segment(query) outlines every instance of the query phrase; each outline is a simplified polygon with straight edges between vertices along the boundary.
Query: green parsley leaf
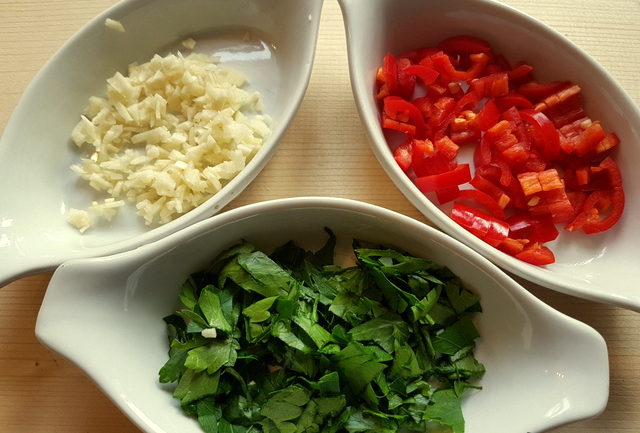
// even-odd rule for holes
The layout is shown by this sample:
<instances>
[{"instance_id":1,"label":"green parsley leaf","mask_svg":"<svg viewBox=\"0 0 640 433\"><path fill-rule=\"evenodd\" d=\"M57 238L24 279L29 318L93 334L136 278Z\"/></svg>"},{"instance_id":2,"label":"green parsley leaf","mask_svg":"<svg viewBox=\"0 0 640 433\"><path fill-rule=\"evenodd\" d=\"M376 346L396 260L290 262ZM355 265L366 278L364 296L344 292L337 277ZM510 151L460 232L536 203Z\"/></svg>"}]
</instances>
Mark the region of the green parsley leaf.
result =
<instances>
[{"instance_id":1,"label":"green parsley leaf","mask_svg":"<svg viewBox=\"0 0 640 433\"><path fill-rule=\"evenodd\" d=\"M327 228L328 239L324 247L315 252L303 250L290 241L269 255L246 242L233 246L215 258L207 269L192 274L182 286L179 298L185 307L164 319L170 344L169 358L158 373L161 383L177 382L174 393L185 413L196 417L204 433L397 433L407 431L430 431L435 424L454 433L461 433L465 427L459 399L470 389L481 389L472 383L484 374L484 366L473 357L477 332L470 315L481 311L478 297L464 287L454 274L430 261L386 248L356 248L354 253L358 262L354 267L342 268L332 264L336 238ZM212 328L219 334L204 331Z\"/></svg>"},{"instance_id":2,"label":"green parsley leaf","mask_svg":"<svg viewBox=\"0 0 640 433\"><path fill-rule=\"evenodd\" d=\"M232 327L226 319L221 308L221 301L213 286L209 285L204 288L201 292L198 301L199 306L206 318L208 327L214 328L228 333L232 331Z\"/></svg>"},{"instance_id":3,"label":"green parsley leaf","mask_svg":"<svg viewBox=\"0 0 640 433\"><path fill-rule=\"evenodd\" d=\"M279 297L268 297L260 300L246 307L242 310L242 314L248 317L252 323L258 323L263 322L268 319L271 315L269 310L275 301Z\"/></svg>"},{"instance_id":4,"label":"green parsley leaf","mask_svg":"<svg viewBox=\"0 0 640 433\"><path fill-rule=\"evenodd\" d=\"M351 342L337 354L331 358L336 364L337 371L341 373L346 379L354 393L359 393L379 374L387 367L385 365L377 361L376 356L363 345L356 342Z\"/></svg>"},{"instance_id":5,"label":"green parsley leaf","mask_svg":"<svg viewBox=\"0 0 640 433\"><path fill-rule=\"evenodd\" d=\"M236 348L233 342L229 341L215 341L205 346L201 346L190 350L185 361L184 366L196 372L206 370L211 374L218 370L223 366L234 366L237 355Z\"/></svg>"},{"instance_id":6,"label":"green parsley leaf","mask_svg":"<svg viewBox=\"0 0 640 433\"><path fill-rule=\"evenodd\" d=\"M466 347L474 344L474 340L480 335L471 320L465 318L458 321L444 330L433 339L433 346L436 351L449 355L453 355L458 351Z\"/></svg>"},{"instance_id":7,"label":"green parsley leaf","mask_svg":"<svg viewBox=\"0 0 640 433\"><path fill-rule=\"evenodd\" d=\"M438 422L445 425L450 426L454 433L463 433L465 424L459 399L451 388L434 392L432 399L433 404L428 406L424 414L424 419Z\"/></svg>"}]
</instances>

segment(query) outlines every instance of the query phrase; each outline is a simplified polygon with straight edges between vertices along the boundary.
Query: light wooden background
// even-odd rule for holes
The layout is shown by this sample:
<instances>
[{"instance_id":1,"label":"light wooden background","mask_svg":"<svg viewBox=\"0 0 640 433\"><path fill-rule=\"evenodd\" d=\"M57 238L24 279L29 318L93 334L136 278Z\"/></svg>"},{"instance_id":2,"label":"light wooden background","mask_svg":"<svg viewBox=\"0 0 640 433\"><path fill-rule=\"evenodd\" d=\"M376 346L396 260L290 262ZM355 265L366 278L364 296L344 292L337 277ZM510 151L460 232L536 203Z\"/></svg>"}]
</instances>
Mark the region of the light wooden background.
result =
<instances>
[{"instance_id":1,"label":"light wooden background","mask_svg":"<svg viewBox=\"0 0 640 433\"><path fill-rule=\"evenodd\" d=\"M344 32L340 12L336 0L325 0L314 70L308 92L293 124L270 163L254 182L229 208L264 200L290 196L319 195L353 198L383 206L425 221L388 179L370 150L353 101L348 76ZM10 433L133 433L138 431L111 403L80 370L41 346L34 337L35 320L50 274L42 274L20 280L0 289L0 431ZM0 0L0 131L4 127L21 94L35 73L66 39L94 16L116 2L111 0ZM636 102L640 104L640 0L537 0L509 0L505 2L538 18L560 31L588 52L607 68ZM611 387L608 407L601 416L555 429L552 433L636 433L640 431L640 315L621 309L573 298L543 289L527 285L537 296L556 308L594 327L605 337L609 348Z\"/></svg>"}]
</instances>

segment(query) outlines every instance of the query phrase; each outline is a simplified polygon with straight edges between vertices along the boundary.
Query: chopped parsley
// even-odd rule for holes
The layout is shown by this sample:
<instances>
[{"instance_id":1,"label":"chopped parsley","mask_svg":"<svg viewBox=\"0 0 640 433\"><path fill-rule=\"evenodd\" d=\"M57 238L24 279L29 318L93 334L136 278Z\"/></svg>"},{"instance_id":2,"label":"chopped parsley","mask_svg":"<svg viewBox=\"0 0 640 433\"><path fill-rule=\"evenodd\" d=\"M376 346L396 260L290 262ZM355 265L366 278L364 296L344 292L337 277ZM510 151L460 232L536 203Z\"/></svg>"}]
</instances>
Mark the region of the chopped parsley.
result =
<instances>
[{"instance_id":1,"label":"chopped parsley","mask_svg":"<svg viewBox=\"0 0 640 433\"><path fill-rule=\"evenodd\" d=\"M480 388L472 383L484 373L484 367L472 354L479 334L470 318L481 310L478 296L464 288L459 278L446 268L392 249L354 247L356 266L344 268L332 264L336 238L328 229L329 239L323 248L315 252L306 251L290 241L268 255L244 241L221 254L206 269L191 275L182 287L180 298L183 308L165 319L170 344L169 359L159 372L160 383L178 382L173 393L186 413L196 417L205 433L336 433L422 431L465 432L460 400L467 390Z\"/></svg>"}]
</instances>

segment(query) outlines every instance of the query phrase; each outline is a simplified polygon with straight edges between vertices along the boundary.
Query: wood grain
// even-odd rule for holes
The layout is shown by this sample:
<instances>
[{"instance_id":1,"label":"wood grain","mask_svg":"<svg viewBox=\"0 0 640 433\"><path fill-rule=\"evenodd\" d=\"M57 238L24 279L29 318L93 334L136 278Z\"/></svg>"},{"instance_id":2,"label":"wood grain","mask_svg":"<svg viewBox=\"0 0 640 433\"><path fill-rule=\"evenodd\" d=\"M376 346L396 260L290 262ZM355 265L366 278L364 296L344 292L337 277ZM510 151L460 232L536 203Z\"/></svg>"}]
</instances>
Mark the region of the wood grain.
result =
<instances>
[{"instance_id":1,"label":"wood grain","mask_svg":"<svg viewBox=\"0 0 640 433\"><path fill-rule=\"evenodd\" d=\"M427 222L398 191L380 167L369 148L350 90L343 25L337 2L327 0L324 7L315 65L308 92L293 123L272 160L254 182L228 208L270 199L292 196L315 195L353 198L383 206ZM51 274L41 274L14 282L0 290L0 431L15 433L133 433L138 431L78 368L50 352L34 338L36 315ZM0 0L0 130L4 128L13 109L28 83L47 60L72 34L93 17L116 2L112 0ZM588 52L608 70L636 102L640 104L640 2L636 0L615 0L604 2L589 0L510 0L505 2L543 21L565 35ZM557 309L594 327L605 337L609 350L611 386L609 403L605 412L596 418L553 429L552 433L637 433L640 426L640 316L629 311L566 296L520 281L534 294Z\"/></svg>"}]
</instances>

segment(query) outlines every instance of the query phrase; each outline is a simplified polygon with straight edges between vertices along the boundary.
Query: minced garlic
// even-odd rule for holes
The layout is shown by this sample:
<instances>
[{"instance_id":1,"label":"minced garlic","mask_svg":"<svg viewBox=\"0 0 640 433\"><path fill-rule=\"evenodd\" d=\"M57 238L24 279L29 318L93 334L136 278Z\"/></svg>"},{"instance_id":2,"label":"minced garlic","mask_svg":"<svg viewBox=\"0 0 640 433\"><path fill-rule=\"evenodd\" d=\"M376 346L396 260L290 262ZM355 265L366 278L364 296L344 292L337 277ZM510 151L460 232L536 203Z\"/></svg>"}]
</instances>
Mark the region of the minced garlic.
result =
<instances>
[{"instance_id":1,"label":"minced garlic","mask_svg":"<svg viewBox=\"0 0 640 433\"><path fill-rule=\"evenodd\" d=\"M134 204L147 225L166 223L191 210L208 199L240 172L261 147L265 138L270 132L270 117L260 114L262 103L259 93L250 93L242 89L245 84L245 77L238 72L219 67L214 59L202 54L191 54L185 57L178 53L163 57L156 55L147 63L129 66L127 77L119 72L107 80L106 98L90 97L88 106L70 137L77 146L91 145L90 156L73 165L72 170L97 190L105 192L110 196L102 205L94 204L88 210L96 216L111 219L124 202L116 199L124 197ZM87 230L85 218L81 227Z\"/></svg>"}]
</instances>

